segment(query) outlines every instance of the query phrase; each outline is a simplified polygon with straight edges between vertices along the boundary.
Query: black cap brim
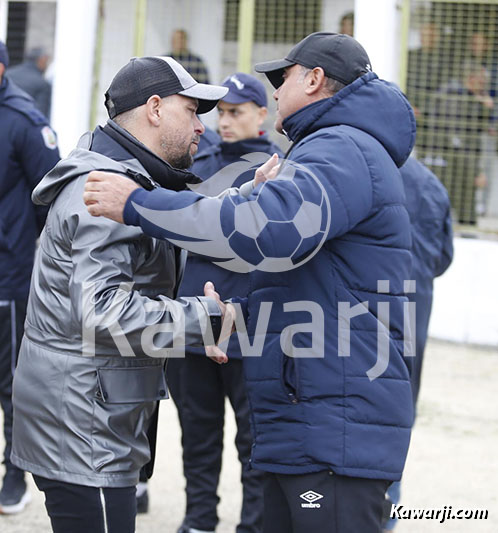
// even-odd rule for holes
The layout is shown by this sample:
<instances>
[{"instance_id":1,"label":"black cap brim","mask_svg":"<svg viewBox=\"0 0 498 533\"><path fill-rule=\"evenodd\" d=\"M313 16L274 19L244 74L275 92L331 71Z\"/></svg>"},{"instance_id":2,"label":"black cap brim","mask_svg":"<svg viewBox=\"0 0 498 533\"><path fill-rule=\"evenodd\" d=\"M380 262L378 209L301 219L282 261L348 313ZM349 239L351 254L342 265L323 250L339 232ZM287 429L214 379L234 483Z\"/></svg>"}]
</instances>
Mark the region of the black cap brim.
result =
<instances>
[{"instance_id":1,"label":"black cap brim","mask_svg":"<svg viewBox=\"0 0 498 533\"><path fill-rule=\"evenodd\" d=\"M297 63L284 59L275 60L256 64L254 68L256 72L263 73L265 74L272 85L277 89L282 85L283 81L283 77L284 69L294 65Z\"/></svg>"}]
</instances>

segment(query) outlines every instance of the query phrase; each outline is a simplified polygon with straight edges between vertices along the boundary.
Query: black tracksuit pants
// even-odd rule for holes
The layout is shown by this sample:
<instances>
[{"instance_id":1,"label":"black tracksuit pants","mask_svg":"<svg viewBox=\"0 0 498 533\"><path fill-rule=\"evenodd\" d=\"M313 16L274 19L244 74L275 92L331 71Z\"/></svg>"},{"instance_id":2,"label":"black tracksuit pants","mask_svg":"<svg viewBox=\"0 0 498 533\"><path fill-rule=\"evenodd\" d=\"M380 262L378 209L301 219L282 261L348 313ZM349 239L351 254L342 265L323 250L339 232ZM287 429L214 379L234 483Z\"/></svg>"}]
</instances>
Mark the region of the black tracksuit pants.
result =
<instances>
[{"instance_id":1,"label":"black tracksuit pants","mask_svg":"<svg viewBox=\"0 0 498 533\"><path fill-rule=\"evenodd\" d=\"M386 491L390 482L383 480L347 477L338 475L329 471L322 471L308 474L291 475L267 473L265 480L264 505L264 524L263 533L380 533L383 507Z\"/></svg>"},{"instance_id":2,"label":"black tracksuit pants","mask_svg":"<svg viewBox=\"0 0 498 533\"><path fill-rule=\"evenodd\" d=\"M39 490L45 493L45 505L51 521L53 533L135 533L136 503L136 487L114 488L102 488L92 487L52 480L33 475L34 480Z\"/></svg>"},{"instance_id":3,"label":"black tracksuit pants","mask_svg":"<svg viewBox=\"0 0 498 533\"><path fill-rule=\"evenodd\" d=\"M179 416L183 432L182 438L184 470L187 498L185 524L193 528L208 531L214 530L218 522L216 508L219 501L217 490L221 468L223 444L223 433L225 410L225 397L228 397L234 410L237 424L237 432L235 442L242 468L241 478L243 490L243 499L240 522L236 529L237 533L260 533L262 529L263 497L263 472L249 469L249 463L252 445L252 435L250 427L250 414L243 373L242 360L232 359L226 364L220 366L204 356L195 354L187 354L185 360L168 360L168 382L171 394L179 410Z\"/></svg>"}]
</instances>

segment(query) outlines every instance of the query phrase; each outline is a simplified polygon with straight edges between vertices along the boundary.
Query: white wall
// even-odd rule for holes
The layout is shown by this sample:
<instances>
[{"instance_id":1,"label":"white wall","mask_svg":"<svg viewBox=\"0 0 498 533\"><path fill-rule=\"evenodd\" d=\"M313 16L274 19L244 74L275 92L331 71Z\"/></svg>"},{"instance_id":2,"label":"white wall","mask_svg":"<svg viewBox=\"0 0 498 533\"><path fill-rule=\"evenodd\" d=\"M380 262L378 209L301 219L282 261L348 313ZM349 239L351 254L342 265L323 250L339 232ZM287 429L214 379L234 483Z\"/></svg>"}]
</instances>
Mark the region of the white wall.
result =
<instances>
[{"instance_id":1,"label":"white wall","mask_svg":"<svg viewBox=\"0 0 498 533\"><path fill-rule=\"evenodd\" d=\"M56 18L56 2L30 2L28 12L26 33L25 52L35 47L41 47L47 51L51 58L53 58L54 40L55 36L54 33Z\"/></svg>"},{"instance_id":2,"label":"white wall","mask_svg":"<svg viewBox=\"0 0 498 533\"><path fill-rule=\"evenodd\" d=\"M339 32L340 28L339 26L341 17L346 13L354 10L354 0L323 0L322 9L322 31Z\"/></svg>"},{"instance_id":3,"label":"white wall","mask_svg":"<svg viewBox=\"0 0 498 533\"><path fill-rule=\"evenodd\" d=\"M371 61L373 71L377 73L380 78L399 83L400 35L401 12L398 0L355 0L355 37L365 48Z\"/></svg>"},{"instance_id":4,"label":"white wall","mask_svg":"<svg viewBox=\"0 0 498 533\"><path fill-rule=\"evenodd\" d=\"M0 41L6 42L7 31L8 15L8 0L0 0Z\"/></svg>"},{"instance_id":5,"label":"white wall","mask_svg":"<svg viewBox=\"0 0 498 533\"><path fill-rule=\"evenodd\" d=\"M54 61L55 71L52 99L52 125L58 136L61 155L66 156L75 146L81 134L88 130L91 104L91 94L93 75L93 66L98 0L59 0L57 5L55 45Z\"/></svg>"},{"instance_id":6,"label":"white wall","mask_svg":"<svg viewBox=\"0 0 498 533\"><path fill-rule=\"evenodd\" d=\"M108 116L104 104L104 95L113 78L120 68L124 66L134 55L135 17L135 0L105 0L103 18L103 36L100 71L98 76L96 93L97 103L97 123L106 123Z\"/></svg>"},{"instance_id":7,"label":"white wall","mask_svg":"<svg viewBox=\"0 0 498 533\"><path fill-rule=\"evenodd\" d=\"M430 323L429 334L435 338L446 340L498 347L498 242L477 239L455 238L454 243L455 250L454 261L446 273L435 281L433 310Z\"/></svg>"}]
</instances>

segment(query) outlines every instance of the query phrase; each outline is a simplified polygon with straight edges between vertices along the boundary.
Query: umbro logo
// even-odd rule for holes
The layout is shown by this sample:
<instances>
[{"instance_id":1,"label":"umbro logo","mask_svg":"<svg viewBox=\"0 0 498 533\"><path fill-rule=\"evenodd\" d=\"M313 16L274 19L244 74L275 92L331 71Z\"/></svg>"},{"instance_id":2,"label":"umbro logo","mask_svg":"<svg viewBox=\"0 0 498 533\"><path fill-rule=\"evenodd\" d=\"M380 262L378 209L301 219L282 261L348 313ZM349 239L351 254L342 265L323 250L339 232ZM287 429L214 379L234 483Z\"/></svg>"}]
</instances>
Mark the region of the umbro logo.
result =
<instances>
[{"instance_id":1,"label":"umbro logo","mask_svg":"<svg viewBox=\"0 0 498 533\"><path fill-rule=\"evenodd\" d=\"M323 495L311 490L310 490L300 495L300 498L306 501L308 503L301 503L301 507L304 508L320 508L322 504L316 503L314 503L323 498Z\"/></svg>"}]
</instances>

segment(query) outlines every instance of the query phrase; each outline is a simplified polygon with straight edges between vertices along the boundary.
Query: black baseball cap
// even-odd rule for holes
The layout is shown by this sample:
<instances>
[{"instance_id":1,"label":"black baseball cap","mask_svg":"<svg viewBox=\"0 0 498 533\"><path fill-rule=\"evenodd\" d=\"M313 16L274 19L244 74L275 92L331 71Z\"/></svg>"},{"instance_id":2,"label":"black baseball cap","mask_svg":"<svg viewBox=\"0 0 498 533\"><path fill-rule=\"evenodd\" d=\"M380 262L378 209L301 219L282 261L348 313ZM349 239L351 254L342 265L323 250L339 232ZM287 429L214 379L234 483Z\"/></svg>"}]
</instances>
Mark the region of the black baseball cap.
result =
<instances>
[{"instance_id":1,"label":"black baseball cap","mask_svg":"<svg viewBox=\"0 0 498 533\"><path fill-rule=\"evenodd\" d=\"M284 59L255 64L255 71L265 74L276 89L283 83L283 77L284 69L293 65L298 64L311 69L319 66L323 69L326 76L347 85L359 77L372 70L369 58L363 47L353 38L347 35L328 32L317 32L309 35L293 47Z\"/></svg>"},{"instance_id":2,"label":"black baseball cap","mask_svg":"<svg viewBox=\"0 0 498 533\"><path fill-rule=\"evenodd\" d=\"M229 92L227 88L219 86L199 83L189 74L183 66L171 57L167 56L149 56L151 57L132 58L127 65L121 68L114 78L105 94L105 105L111 119L124 112L145 104L151 96L156 95L162 98L172 95L177 94L197 99L199 103L197 114L203 114L214 108L219 100Z\"/></svg>"}]
</instances>

